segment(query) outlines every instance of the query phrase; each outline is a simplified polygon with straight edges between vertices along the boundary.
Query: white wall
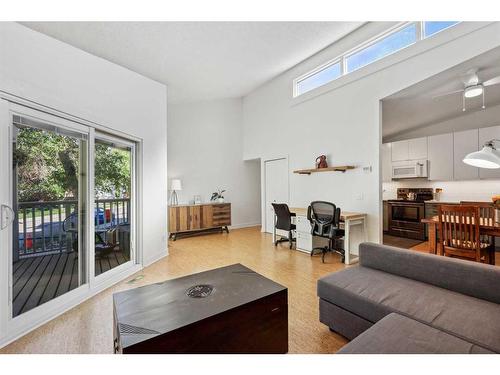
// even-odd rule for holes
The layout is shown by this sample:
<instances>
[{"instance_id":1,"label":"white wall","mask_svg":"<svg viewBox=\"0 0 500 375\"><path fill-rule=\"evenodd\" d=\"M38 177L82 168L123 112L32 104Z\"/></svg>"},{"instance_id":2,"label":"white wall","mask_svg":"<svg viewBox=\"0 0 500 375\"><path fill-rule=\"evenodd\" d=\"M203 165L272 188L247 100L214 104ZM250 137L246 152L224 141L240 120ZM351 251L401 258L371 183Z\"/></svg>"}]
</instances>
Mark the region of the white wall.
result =
<instances>
[{"instance_id":1,"label":"white wall","mask_svg":"<svg viewBox=\"0 0 500 375\"><path fill-rule=\"evenodd\" d=\"M379 152L381 140L379 100L461 62L500 45L500 24L461 24L358 71L345 76L299 100L292 99L292 79L337 56L379 32L389 25L381 23L367 25L251 93L243 99L244 122L244 158L263 157L270 154L288 154L290 163L290 204L304 206L314 199L325 199L335 202L344 210L368 212L369 240L378 241L381 233L379 222L380 212L381 185L379 175ZM321 173L308 176L293 174L292 170L313 166L315 157L323 153L329 154L330 164L335 165L353 164L359 166L373 166L373 173L363 173L361 168L345 173Z\"/></svg>"},{"instance_id":2,"label":"white wall","mask_svg":"<svg viewBox=\"0 0 500 375\"><path fill-rule=\"evenodd\" d=\"M134 136L143 140L142 171L144 181L142 194L143 214L143 263L148 264L166 254L167 152L166 86L146 78L138 74L15 23L1 22L0 27L0 90L40 104Z\"/></svg>"},{"instance_id":3,"label":"white wall","mask_svg":"<svg viewBox=\"0 0 500 375\"><path fill-rule=\"evenodd\" d=\"M169 106L168 121L168 172L169 182L173 178L180 178L184 189L179 194L179 203L186 203L194 199L193 195L200 195L204 202L209 201L212 193L218 188L227 190L224 194L226 201L232 202L232 221L233 227L240 227L260 224L260 165L258 161L243 161L242 103L241 99L225 99L219 100L172 105Z\"/></svg>"}]
</instances>

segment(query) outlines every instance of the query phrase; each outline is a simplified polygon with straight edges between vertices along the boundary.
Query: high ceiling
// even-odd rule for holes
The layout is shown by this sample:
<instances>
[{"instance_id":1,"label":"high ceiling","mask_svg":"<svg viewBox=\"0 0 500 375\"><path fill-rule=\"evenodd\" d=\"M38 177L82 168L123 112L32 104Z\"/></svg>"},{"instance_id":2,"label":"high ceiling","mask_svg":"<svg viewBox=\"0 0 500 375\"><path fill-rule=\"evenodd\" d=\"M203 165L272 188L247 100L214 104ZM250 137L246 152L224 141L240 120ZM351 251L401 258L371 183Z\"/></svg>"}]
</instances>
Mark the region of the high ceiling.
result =
<instances>
[{"instance_id":1,"label":"high ceiling","mask_svg":"<svg viewBox=\"0 0 500 375\"><path fill-rule=\"evenodd\" d=\"M464 85L462 81L463 75L471 69L478 69L478 78L483 82L500 74L500 48L496 48L432 77L388 97L383 100L383 140L388 140L392 137L432 124L461 117L465 114L482 111L482 96L466 100L466 112L462 112L462 94L460 93L434 98L437 94L463 89ZM486 111L490 107L500 104L500 85L494 85L485 88Z\"/></svg>"},{"instance_id":2,"label":"high ceiling","mask_svg":"<svg viewBox=\"0 0 500 375\"><path fill-rule=\"evenodd\" d=\"M169 102L180 102L244 96L262 84L333 43L360 26L362 22L22 22L23 25L132 70L169 86Z\"/></svg>"}]
</instances>

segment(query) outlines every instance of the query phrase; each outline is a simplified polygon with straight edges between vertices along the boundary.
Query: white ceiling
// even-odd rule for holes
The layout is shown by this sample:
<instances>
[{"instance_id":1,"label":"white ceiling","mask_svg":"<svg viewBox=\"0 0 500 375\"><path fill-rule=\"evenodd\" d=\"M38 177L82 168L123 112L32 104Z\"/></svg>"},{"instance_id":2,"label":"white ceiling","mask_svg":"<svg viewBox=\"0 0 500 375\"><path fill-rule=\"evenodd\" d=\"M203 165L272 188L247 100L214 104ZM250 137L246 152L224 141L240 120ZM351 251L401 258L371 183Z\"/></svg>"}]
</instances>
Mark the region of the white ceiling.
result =
<instances>
[{"instance_id":1,"label":"white ceiling","mask_svg":"<svg viewBox=\"0 0 500 375\"><path fill-rule=\"evenodd\" d=\"M413 130L436 123L452 119L456 119L474 112L482 111L482 97L478 97L466 100L466 112L462 112L462 97L461 93L449 95L432 99L435 95L464 88L462 75L472 68L476 69L481 83L500 74L500 48L496 48L423 81L407 88L395 94L383 99L383 139L387 140ZM494 85L485 88L486 110L490 107L500 104L500 85Z\"/></svg>"},{"instance_id":2,"label":"white ceiling","mask_svg":"<svg viewBox=\"0 0 500 375\"><path fill-rule=\"evenodd\" d=\"M169 102L191 101L244 96L262 84L290 68L351 32L360 26L362 22L22 22L23 25L132 70L169 86Z\"/></svg>"}]
</instances>

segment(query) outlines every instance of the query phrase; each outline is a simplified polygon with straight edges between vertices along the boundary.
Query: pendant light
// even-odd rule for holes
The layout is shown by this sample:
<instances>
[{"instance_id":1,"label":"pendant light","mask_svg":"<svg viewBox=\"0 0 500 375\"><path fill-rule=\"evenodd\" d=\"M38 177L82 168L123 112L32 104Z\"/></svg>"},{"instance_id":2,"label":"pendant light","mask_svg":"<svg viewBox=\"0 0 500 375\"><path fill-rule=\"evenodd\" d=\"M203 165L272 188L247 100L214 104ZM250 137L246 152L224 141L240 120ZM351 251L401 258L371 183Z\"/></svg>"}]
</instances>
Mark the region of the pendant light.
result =
<instances>
[{"instance_id":1,"label":"pendant light","mask_svg":"<svg viewBox=\"0 0 500 375\"><path fill-rule=\"evenodd\" d=\"M482 150L470 153L463 159L463 163L476 167L490 169L496 169L500 168L500 151L497 150L494 145L495 142L500 142L500 140L494 139L485 143Z\"/></svg>"}]
</instances>

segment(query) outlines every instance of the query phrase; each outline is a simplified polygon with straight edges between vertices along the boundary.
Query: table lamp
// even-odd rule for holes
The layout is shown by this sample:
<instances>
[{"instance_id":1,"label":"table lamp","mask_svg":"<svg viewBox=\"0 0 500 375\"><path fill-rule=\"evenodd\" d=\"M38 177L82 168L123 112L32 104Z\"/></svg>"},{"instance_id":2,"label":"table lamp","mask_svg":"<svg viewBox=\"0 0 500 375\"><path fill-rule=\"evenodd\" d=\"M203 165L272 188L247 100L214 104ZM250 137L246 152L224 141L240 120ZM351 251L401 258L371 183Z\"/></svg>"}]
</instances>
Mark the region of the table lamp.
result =
<instances>
[{"instance_id":1,"label":"table lamp","mask_svg":"<svg viewBox=\"0 0 500 375\"><path fill-rule=\"evenodd\" d=\"M179 204L178 203L177 191L181 191L182 189L182 184L180 179L173 179L171 184L171 188L172 192L171 194L170 205L174 206Z\"/></svg>"}]
</instances>

